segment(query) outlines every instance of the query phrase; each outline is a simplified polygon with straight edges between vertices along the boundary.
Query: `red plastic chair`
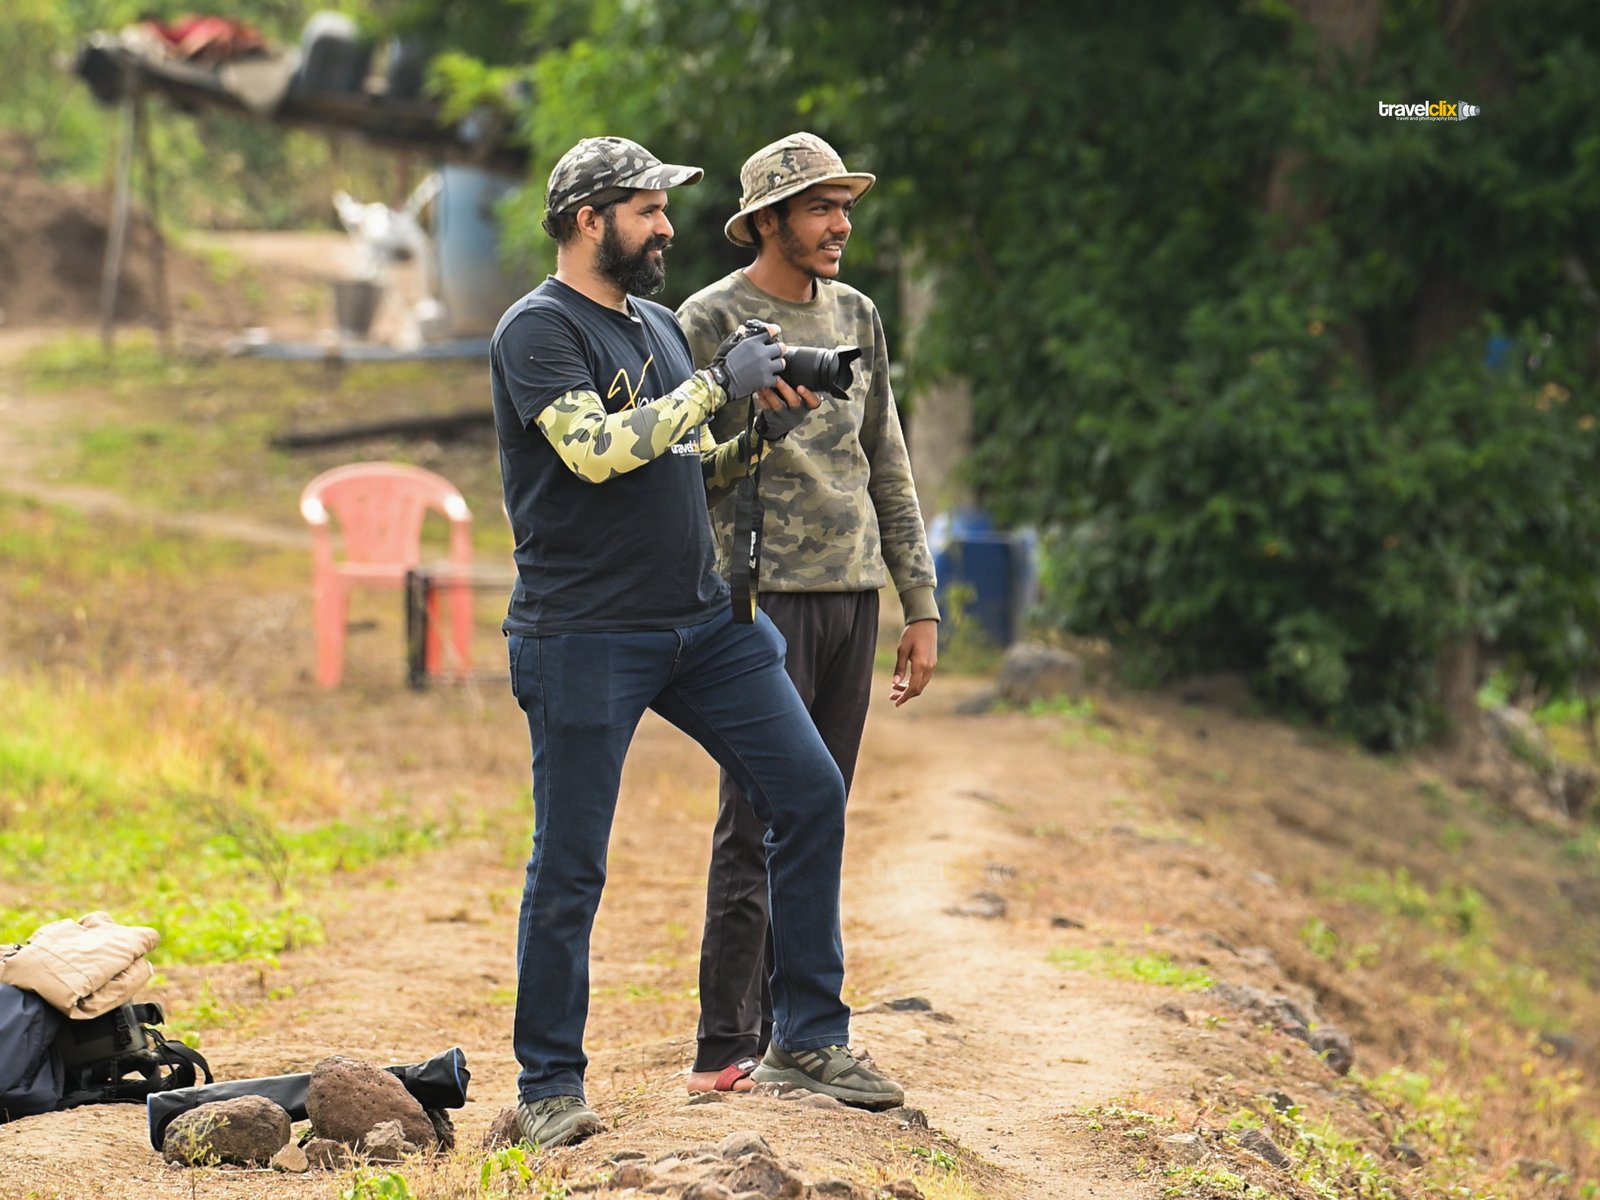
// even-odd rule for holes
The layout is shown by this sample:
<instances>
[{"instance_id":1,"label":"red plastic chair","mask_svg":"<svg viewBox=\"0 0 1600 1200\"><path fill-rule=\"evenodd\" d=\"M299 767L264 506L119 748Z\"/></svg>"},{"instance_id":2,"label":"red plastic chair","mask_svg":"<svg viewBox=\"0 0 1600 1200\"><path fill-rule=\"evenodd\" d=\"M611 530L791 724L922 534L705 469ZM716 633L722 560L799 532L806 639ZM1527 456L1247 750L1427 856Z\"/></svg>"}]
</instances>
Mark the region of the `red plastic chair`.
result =
<instances>
[{"instance_id":1,"label":"red plastic chair","mask_svg":"<svg viewBox=\"0 0 1600 1200\"><path fill-rule=\"evenodd\" d=\"M439 512L449 523L449 562L469 574L472 560L471 514L461 493L443 477L421 468L386 462L364 462L338 467L315 477L303 490L299 508L312 529L316 682L322 687L337 687L342 677L350 592L357 587L404 589L408 571L419 565L422 523L428 511ZM471 590L448 587L452 637L458 671L468 669L472 624ZM425 660L428 672L436 673L441 663L437 620L430 621ZM330 517L342 532L344 559L336 559Z\"/></svg>"}]
</instances>

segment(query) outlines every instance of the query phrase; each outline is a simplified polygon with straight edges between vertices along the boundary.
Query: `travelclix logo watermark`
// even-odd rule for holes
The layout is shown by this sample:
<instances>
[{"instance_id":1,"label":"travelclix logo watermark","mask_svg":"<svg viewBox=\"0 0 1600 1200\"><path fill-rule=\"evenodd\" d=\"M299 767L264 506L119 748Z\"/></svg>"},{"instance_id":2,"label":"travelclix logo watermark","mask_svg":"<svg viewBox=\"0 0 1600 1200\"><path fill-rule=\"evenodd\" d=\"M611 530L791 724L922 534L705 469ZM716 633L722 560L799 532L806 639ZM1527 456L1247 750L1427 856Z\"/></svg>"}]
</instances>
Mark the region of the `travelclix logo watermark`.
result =
<instances>
[{"instance_id":1,"label":"travelclix logo watermark","mask_svg":"<svg viewBox=\"0 0 1600 1200\"><path fill-rule=\"evenodd\" d=\"M1403 120L1448 121L1460 121L1479 115L1482 109L1465 101L1441 101L1406 104L1378 102L1379 116Z\"/></svg>"}]
</instances>

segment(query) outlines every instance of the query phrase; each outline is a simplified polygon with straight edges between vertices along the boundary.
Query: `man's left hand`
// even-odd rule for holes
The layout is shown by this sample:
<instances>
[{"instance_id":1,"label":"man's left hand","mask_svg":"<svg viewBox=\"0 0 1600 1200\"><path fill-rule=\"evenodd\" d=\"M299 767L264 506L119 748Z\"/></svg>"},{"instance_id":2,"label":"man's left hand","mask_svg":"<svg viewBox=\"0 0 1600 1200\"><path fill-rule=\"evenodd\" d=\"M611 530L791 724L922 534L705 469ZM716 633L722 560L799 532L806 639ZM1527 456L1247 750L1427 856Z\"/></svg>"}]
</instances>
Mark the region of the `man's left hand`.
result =
<instances>
[{"instance_id":1,"label":"man's left hand","mask_svg":"<svg viewBox=\"0 0 1600 1200\"><path fill-rule=\"evenodd\" d=\"M892 702L898 707L921 694L931 679L937 662L937 636L938 622L930 619L916 621L907 625L899 642L891 691Z\"/></svg>"},{"instance_id":2,"label":"man's left hand","mask_svg":"<svg viewBox=\"0 0 1600 1200\"><path fill-rule=\"evenodd\" d=\"M756 393L757 408L756 429L766 443L773 443L785 437L813 410L819 406L820 400L810 389L803 387L794 388L780 378L771 389L765 389Z\"/></svg>"}]
</instances>

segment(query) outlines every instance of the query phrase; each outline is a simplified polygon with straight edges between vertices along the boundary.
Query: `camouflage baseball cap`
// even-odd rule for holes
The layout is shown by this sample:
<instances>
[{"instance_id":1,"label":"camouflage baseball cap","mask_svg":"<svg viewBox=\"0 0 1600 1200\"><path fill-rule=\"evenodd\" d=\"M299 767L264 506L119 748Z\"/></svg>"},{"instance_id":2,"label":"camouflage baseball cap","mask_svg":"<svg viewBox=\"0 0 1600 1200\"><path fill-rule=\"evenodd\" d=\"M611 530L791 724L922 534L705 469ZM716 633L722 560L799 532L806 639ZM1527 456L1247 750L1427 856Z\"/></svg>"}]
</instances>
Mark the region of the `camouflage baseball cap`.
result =
<instances>
[{"instance_id":1,"label":"camouflage baseball cap","mask_svg":"<svg viewBox=\"0 0 1600 1200\"><path fill-rule=\"evenodd\" d=\"M663 163L638 143L621 137L606 136L583 139L562 156L551 172L547 187L546 211L553 215L575 210L601 194L616 189L664 189L697 183L704 175L701 168Z\"/></svg>"},{"instance_id":2,"label":"camouflage baseball cap","mask_svg":"<svg viewBox=\"0 0 1600 1200\"><path fill-rule=\"evenodd\" d=\"M735 244L749 246L755 244L749 229L749 217L756 211L819 184L837 184L849 187L854 198L860 198L877 179L873 174L847 171L839 155L825 140L811 133L798 132L767 145L748 158L741 169L741 209L725 224L725 235Z\"/></svg>"}]
</instances>

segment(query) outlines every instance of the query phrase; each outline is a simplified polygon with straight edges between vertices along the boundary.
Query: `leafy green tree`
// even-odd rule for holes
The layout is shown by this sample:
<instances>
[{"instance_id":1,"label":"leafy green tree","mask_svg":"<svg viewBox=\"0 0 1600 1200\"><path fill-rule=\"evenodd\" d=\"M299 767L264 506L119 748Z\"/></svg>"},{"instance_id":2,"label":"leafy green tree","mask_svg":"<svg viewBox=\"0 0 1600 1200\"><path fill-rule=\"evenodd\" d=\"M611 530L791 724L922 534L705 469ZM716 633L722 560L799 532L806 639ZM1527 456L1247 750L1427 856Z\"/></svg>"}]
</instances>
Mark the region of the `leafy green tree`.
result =
<instances>
[{"instance_id":1,"label":"leafy green tree","mask_svg":"<svg viewBox=\"0 0 1600 1200\"><path fill-rule=\"evenodd\" d=\"M1405 0L1039 6L971 0L890 0L877 4L598 0L586 31L535 60L524 126L539 158L534 181L578 135L618 131L708 168L708 184L673 199L686 260L672 284L692 288L732 259L716 246L715 224L735 206L734 171L748 150L798 126L819 132L880 178L860 228L881 266L912 246L940 279L927 366L967 376L975 397L974 484L999 516L1048 528L1050 602L1065 628L1113 639L1150 677L1219 669L1247 671L1264 694L1382 746L1415 743L1466 717L1482 660L1503 660L1542 689L1566 689L1595 671L1600 492L1595 463L1597 303L1593 235L1600 213L1600 8L1575 0L1443 5ZM1396 121L1379 102L1471 101L1482 115L1454 122ZM522 234L531 247L537 202L524 202Z\"/></svg>"}]
</instances>

